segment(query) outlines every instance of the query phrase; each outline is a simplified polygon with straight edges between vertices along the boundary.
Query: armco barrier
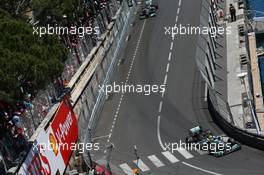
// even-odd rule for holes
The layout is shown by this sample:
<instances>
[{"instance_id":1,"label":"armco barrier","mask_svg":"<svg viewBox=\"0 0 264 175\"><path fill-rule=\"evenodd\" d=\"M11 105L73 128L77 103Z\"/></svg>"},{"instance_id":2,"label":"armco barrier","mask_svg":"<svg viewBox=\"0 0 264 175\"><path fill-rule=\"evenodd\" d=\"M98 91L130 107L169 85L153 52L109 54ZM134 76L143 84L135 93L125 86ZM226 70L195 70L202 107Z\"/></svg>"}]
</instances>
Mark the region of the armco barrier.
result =
<instances>
[{"instance_id":1,"label":"armco barrier","mask_svg":"<svg viewBox=\"0 0 264 175\"><path fill-rule=\"evenodd\" d=\"M227 135L244 144L250 146L264 151L264 137L256 134L247 132L238 128L225 120L215 109L209 97L208 98L208 108L211 115L214 121Z\"/></svg>"}]
</instances>

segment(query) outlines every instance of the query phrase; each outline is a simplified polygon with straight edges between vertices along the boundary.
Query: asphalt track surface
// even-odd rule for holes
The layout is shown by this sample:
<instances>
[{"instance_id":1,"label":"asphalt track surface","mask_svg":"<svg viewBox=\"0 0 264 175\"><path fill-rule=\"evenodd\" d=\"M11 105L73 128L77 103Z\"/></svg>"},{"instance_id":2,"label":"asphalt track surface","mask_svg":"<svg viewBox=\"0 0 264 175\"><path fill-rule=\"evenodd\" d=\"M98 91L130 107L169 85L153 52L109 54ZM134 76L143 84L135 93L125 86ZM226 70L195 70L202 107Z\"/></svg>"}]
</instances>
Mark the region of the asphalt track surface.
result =
<instances>
[{"instance_id":1,"label":"asphalt track surface","mask_svg":"<svg viewBox=\"0 0 264 175\"><path fill-rule=\"evenodd\" d=\"M205 89L204 83L197 69L194 56L195 54L195 43L197 36L193 35L183 36L177 35L174 39L164 34L164 27L173 26L177 19L177 24L198 26L199 22L201 0L164 0L160 0L158 17L141 21L137 19L133 27L132 32L122 59L124 59L118 67L114 76L114 81L118 84L127 82L127 84L155 84L159 85L166 82L166 90L163 96L161 93L152 94L148 96L134 93L117 93L109 96L109 100L105 103L98 126L96 130L96 136L100 138L94 140L101 143L101 148L100 152L92 153L98 156L104 154L104 145L110 142L114 144L114 148L111 155L111 165L112 169L115 174L126 174L119 166L125 163L131 168L137 167L133 162L136 158L134 151L134 145L137 146L139 158L150 168L139 174L172 175L189 175L193 174L200 175L206 174L243 175L264 175L264 152L243 145L242 150L220 158L216 158L208 155L202 155L195 151L187 151L192 155L188 158L176 151L172 154L179 160L175 163L172 163L162 155L162 144L169 143L177 143L181 140L185 139L188 129L197 125L201 125L205 128L210 129L216 134L224 134L212 121L207 108L207 103L204 99ZM147 156L155 155L163 164L153 164Z\"/></svg>"}]
</instances>

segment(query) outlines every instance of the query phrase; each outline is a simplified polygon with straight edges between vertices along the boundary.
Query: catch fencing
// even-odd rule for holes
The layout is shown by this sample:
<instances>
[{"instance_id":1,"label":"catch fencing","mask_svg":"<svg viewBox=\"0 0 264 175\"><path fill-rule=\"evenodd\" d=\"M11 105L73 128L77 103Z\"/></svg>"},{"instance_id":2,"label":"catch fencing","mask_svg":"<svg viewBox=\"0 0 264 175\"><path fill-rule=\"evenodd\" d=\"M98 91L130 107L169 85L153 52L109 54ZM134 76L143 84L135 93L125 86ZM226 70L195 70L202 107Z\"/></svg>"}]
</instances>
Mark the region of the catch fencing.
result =
<instances>
[{"instance_id":1,"label":"catch fencing","mask_svg":"<svg viewBox=\"0 0 264 175\"><path fill-rule=\"evenodd\" d=\"M96 17L94 21L94 26L100 28L100 34L96 36L92 36L86 35L82 38L79 38L78 44L75 49L70 46L72 45L69 39L69 36L67 36L65 43L68 47L70 52L69 53L68 58L65 62L65 66L61 76L56 79L56 81L52 82L47 86L46 86L45 90L41 90L37 93L35 97L31 98L27 103L25 113L23 113L22 118L23 125L25 129L25 135L28 139L33 135L39 125L43 120L50 110L52 106L56 103L59 96L60 96L61 90L71 79L84 62L91 57L88 56L96 44L95 41L99 43L102 36L108 31L106 26L110 25L111 21L106 20L109 19L114 19L117 12L121 5L114 0L110 0L109 3L109 7L102 9ZM90 103L90 107L92 106ZM106 65L103 66L107 67Z\"/></svg>"}]
</instances>

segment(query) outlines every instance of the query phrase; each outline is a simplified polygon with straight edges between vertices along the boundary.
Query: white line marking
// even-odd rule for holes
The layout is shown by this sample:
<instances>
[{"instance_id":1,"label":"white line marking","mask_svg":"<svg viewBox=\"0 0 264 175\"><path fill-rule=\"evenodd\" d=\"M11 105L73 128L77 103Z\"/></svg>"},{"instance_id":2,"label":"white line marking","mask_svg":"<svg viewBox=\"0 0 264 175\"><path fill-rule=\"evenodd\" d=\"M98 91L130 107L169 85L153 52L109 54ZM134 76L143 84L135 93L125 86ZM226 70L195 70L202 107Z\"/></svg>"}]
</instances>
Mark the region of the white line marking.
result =
<instances>
[{"instance_id":1,"label":"white line marking","mask_svg":"<svg viewBox=\"0 0 264 175\"><path fill-rule=\"evenodd\" d=\"M204 100L206 103L207 99L208 87L207 83L206 82L205 85L205 93Z\"/></svg>"},{"instance_id":2,"label":"white line marking","mask_svg":"<svg viewBox=\"0 0 264 175\"><path fill-rule=\"evenodd\" d=\"M160 101L159 108L159 113L161 113L163 105L163 101Z\"/></svg>"},{"instance_id":3,"label":"white line marking","mask_svg":"<svg viewBox=\"0 0 264 175\"><path fill-rule=\"evenodd\" d=\"M95 140L104 138L109 137L110 134L102 136L100 136L92 138L92 140Z\"/></svg>"},{"instance_id":4,"label":"white line marking","mask_svg":"<svg viewBox=\"0 0 264 175\"><path fill-rule=\"evenodd\" d=\"M193 158L194 156L185 149L184 148L180 148L176 150L181 154L181 155L187 159Z\"/></svg>"},{"instance_id":5,"label":"white line marking","mask_svg":"<svg viewBox=\"0 0 264 175\"><path fill-rule=\"evenodd\" d=\"M132 161L139 167L137 168L140 168L142 172L148 171L151 169L140 159Z\"/></svg>"},{"instance_id":6,"label":"white line marking","mask_svg":"<svg viewBox=\"0 0 264 175\"><path fill-rule=\"evenodd\" d=\"M161 97L164 98L165 91L163 91Z\"/></svg>"},{"instance_id":7,"label":"white line marking","mask_svg":"<svg viewBox=\"0 0 264 175\"><path fill-rule=\"evenodd\" d=\"M172 60L171 59L171 57L172 53L170 52L169 51L168 61Z\"/></svg>"},{"instance_id":8,"label":"white line marking","mask_svg":"<svg viewBox=\"0 0 264 175\"><path fill-rule=\"evenodd\" d=\"M175 21L177 24L179 16L177 14Z\"/></svg>"},{"instance_id":9,"label":"white line marking","mask_svg":"<svg viewBox=\"0 0 264 175\"><path fill-rule=\"evenodd\" d=\"M172 42L171 41L170 50L174 49L173 48L174 43Z\"/></svg>"},{"instance_id":10,"label":"white line marking","mask_svg":"<svg viewBox=\"0 0 264 175\"><path fill-rule=\"evenodd\" d=\"M134 55L132 59L128 73L126 78L125 85L126 85L128 81L131 74L132 69L134 64L135 58L136 57L139 46L140 43L142 38L146 22L146 20L144 20L143 26L142 26L139 38L137 44L136 48L134 52ZM118 106L115 113L114 121L112 123L112 127L110 132L111 134L113 130L116 122L115 122L118 116L120 108L124 95L123 92L121 96L122 97L120 97ZM108 138L107 142L110 142L110 138L111 138L110 136L109 139Z\"/></svg>"},{"instance_id":11,"label":"white line marking","mask_svg":"<svg viewBox=\"0 0 264 175\"><path fill-rule=\"evenodd\" d=\"M203 169L190 164L185 162L181 162L185 165L201 171L205 172L209 174L218 175L223 175L215 172L214 172Z\"/></svg>"},{"instance_id":12,"label":"white line marking","mask_svg":"<svg viewBox=\"0 0 264 175\"><path fill-rule=\"evenodd\" d=\"M179 6L181 6L181 0L179 0Z\"/></svg>"},{"instance_id":13,"label":"white line marking","mask_svg":"<svg viewBox=\"0 0 264 175\"><path fill-rule=\"evenodd\" d=\"M166 149L162 142L160 132L160 121L161 117L159 116L158 115L157 129L157 135L159 143L162 149L165 151Z\"/></svg>"},{"instance_id":14,"label":"white line marking","mask_svg":"<svg viewBox=\"0 0 264 175\"><path fill-rule=\"evenodd\" d=\"M164 78L164 83L162 84L166 85L167 83L167 79L168 75L166 74Z\"/></svg>"},{"instance_id":15,"label":"white line marking","mask_svg":"<svg viewBox=\"0 0 264 175\"><path fill-rule=\"evenodd\" d=\"M167 73L168 73L170 65L170 63L167 63L166 72Z\"/></svg>"},{"instance_id":16,"label":"white line marking","mask_svg":"<svg viewBox=\"0 0 264 175\"><path fill-rule=\"evenodd\" d=\"M159 160L155 155L150 155L152 156L148 156L148 160L149 158L155 166L159 168L160 167L164 166L164 163Z\"/></svg>"},{"instance_id":17,"label":"white line marking","mask_svg":"<svg viewBox=\"0 0 264 175\"><path fill-rule=\"evenodd\" d=\"M120 164L119 167L128 175L133 175L133 171L132 170L129 166L128 164L124 163L125 164Z\"/></svg>"},{"instance_id":18,"label":"white line marking","mask_svg":"<svg viewBox=\"0 0 264 175\"><path fill-rule=\"evenodd\" d=\"M180 10L180 8L178 8L177 11L177 16L179 14Z\"/></svg>"},{"instance_id":19,"label":"white line marking","mask_svg":"<svg viewBox=\"0 0 264 175\"><path fill-rule=\"evenodd\" d=\"M167 151L166 152L162 152L162 153L171 163L175 163L180 161L171 153L172 152Z\"/></svg>"}]
</instances>

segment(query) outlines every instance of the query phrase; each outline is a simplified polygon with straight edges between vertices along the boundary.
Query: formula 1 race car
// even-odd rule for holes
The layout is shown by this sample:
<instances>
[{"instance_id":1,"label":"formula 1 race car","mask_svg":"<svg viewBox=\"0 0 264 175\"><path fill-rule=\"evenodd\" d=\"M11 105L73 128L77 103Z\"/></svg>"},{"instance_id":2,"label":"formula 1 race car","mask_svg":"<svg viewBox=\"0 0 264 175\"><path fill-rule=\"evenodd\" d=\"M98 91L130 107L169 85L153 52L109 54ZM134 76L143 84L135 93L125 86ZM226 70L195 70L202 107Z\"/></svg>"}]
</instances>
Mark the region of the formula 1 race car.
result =
<instances>
[{"instance_id":1,"label":"formula 1 race car","mask_svg":"<svg viewBox=\"0 0 264 175\"><path fill-rule=\"evenodd\" d=\"M207 151L209 155L212 155L216 157L220 157L236 151L241 149L241 145L233 139L229 137L225 136L214 136L210 130L203 131L202 127L201 126L197 126L195 127L190 129L189 131L189 135L186 139L186 144L190 145L196 149L199 149L203 151Z\"/></svg>"},{"instance_id":2,"label":"formula 1 race car","mask_svg":"<svg viewBox=\"0 0 264 175\"><path fill-rule=\"evenodd\" d=\"M203 131L202 127L201 126L197 126L195 127L190 129L189 131L189 135L190 136L186 137L186 143L201 143L201 144L205 142L206 142L208 136L211 134L209 130L207 131Z\"/></svg>"},{"instance_id":3,"label":"formula 1 race car","mask_svg":"<svg viewBox=\"0 0 264 175\"><path fill-rule=\"evenodd\" d=\"M208 144L210 144L209 149L209 155L212 155L216 157L220 157L231 153L237 151L241 149L241 145L233 139L229 137L223 136L218 136L218 137L213 140L213 141Z\"/></svg>"},{"instance_id":4,"label":"formula 1 race car","mask_svg":"<svg viewBox=\"0 0 264 175\"><path fill-rule=\"evenodd\" d=\"M153 3L153 1L151 0L146 0L142 8L140 15L140 19L144 19L154 17L157 15L158 5Z\"/></svg>"}]
</instances>

